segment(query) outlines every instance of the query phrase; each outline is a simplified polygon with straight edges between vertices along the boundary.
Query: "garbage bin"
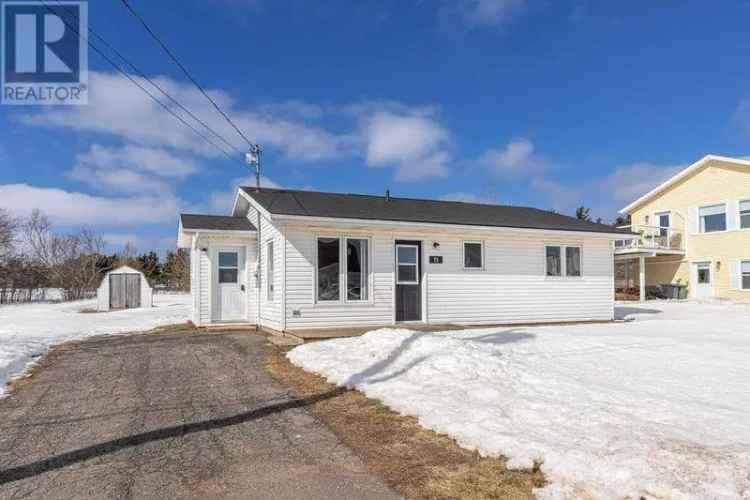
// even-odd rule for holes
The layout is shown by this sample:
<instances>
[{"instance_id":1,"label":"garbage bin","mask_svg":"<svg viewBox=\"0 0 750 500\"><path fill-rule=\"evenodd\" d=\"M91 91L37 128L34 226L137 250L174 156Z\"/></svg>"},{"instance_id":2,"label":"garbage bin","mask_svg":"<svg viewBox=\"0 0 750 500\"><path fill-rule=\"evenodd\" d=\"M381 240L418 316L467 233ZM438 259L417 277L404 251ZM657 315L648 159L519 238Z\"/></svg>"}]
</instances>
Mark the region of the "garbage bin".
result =
<instances>
[{"instance_id":1,"label":"garbage bin","mask_svg":"<svg viewBox=\"0 0 750 500\"><path fill-rule=\"evenodd\" d=\"M677 286L672 284L661 284L661 288L665 298L668 299L675 299L679 298Z\"/></svg>"},{"instance_id":2,"label":"garbage bin","mask_svg":"<svg viewBox=\"0 0 750 500\"><path fill-rule=\"evenodd\" d=\"M687 286L679 284L662 284L661 288L666 299L683 299L687 298Z\"/></svg>"}]
</instances>

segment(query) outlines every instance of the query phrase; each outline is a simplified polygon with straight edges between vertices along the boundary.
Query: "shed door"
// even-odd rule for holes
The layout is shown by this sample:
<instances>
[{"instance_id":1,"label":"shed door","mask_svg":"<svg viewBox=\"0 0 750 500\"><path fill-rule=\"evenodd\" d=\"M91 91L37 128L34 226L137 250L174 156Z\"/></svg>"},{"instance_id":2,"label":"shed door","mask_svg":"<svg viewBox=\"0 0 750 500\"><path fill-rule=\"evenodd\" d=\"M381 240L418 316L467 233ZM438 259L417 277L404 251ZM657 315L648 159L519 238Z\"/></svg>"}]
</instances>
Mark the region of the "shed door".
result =
<instances>
[{"instance_id":1,"label":"shed door","mask_svg":"<svg viewBox=\"0 0 750 500\"><path fill-rule=\"evenodd\" d=\"M112 274L109 276L110 284L110 309L138 308L141 304L140 302L141 276L137 274Z\"/></svg>"},{"instance_id":2,"label":"shed door","mask_svg":"<svg viewBox=\"0 0 750 500\"><path fill-rule=\"evenodd\" d=\"M141 276L136 274L127 274L126 276L126 308L139 308L141 305L140 301L141 297Z\"/></svg>"}]
</instances>

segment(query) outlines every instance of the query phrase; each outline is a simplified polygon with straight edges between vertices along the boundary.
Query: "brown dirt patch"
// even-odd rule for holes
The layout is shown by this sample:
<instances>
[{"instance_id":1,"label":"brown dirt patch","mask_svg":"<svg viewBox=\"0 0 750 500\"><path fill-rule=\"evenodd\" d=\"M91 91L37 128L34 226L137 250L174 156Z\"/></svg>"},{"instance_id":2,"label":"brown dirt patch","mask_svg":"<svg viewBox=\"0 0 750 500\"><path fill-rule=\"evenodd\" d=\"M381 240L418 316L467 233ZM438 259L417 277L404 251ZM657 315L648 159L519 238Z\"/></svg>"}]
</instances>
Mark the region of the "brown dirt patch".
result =
<instances>
[{"instance_id":1,"label":"brown dirt patch","mask_svg":"<svg viewBox=\"0 0 750 500\"><path fill-rule=\"evenodd\" d=\"M502 458L483 458L477 453L459 447L453 439L420 427L415 418L402 416L384 406L378 401L368 398L358 391L346 391L341 395L315 403L310 407L311 411L363 459L369 468L379 475L400 494L410 499L532 499L532 488L544 486L544 478L538 466L530 471L511 471L506 468L506 461ZM269 346L265 369L276 379L288 386L300 397L324 393L337 388L320 377L307 372L293 365L286 359L284 350Z\"/></svg>"}]
</instances>

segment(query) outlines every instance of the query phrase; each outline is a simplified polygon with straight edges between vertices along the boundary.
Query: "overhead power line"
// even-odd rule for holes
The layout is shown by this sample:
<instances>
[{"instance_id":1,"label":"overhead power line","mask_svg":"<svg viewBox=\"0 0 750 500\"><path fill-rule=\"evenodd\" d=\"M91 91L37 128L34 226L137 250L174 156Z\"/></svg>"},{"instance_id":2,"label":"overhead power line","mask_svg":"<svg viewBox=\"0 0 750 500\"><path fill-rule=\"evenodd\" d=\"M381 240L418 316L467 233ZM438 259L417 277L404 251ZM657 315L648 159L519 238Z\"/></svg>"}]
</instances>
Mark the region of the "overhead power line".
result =
<instances>
[{"instance_id":1,"label":"overhead power line","mask_svg":"<svg viewBox=\"0 0 750 500\"><path fill-rule=\"evenodd\" d=\"M60 18L66 26L87 43L89 47L116 69L119 73L131 82L176 119L191 130L198 136L221 152L229 159L233 161L238 161L238 158L234 157L223 148L208 137L199 131L165 104L120 66L95 45L91 41L89 38L80 33L78 29L56 11L44 0L39 0L49 12ZM158 89L164 94L173 102L212 132L218 136L219 135L204 123L157 85L148 78L144 78ZM103 39L91 30L88 30L98 38L107 46L125 60L122 56ZM221 140L239 152L227 141L223 137L219 136ZM140 74L143 72L136 71Z\"/></svg>"},{"instance_id":2,"label":"overhead power line","mask_svg":"<svg viewBox=\"0 0 750 500\"><path fill-rule=\"evenodd\" d=\"M197 81L161 39L155 33L144 19L131 5L128 0L120 0L130 13L142 24L145 29L174 63L178 66L183 73L196 87L203 95L224 118L247 143L251 148L256 146L255 142L250 141L241 130L228 115L216 102Z\"/></svg>"}]
</instances>

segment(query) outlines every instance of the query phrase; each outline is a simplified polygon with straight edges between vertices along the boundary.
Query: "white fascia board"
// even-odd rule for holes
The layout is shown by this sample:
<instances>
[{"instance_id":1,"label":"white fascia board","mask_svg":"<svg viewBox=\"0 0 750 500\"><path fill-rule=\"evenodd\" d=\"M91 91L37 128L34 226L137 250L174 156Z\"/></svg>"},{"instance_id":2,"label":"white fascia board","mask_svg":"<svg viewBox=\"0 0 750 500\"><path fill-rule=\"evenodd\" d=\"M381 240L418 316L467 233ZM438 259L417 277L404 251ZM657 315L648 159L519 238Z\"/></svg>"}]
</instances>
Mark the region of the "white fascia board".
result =
<instances>
[{"instance_id":1,"label":"white fascia board","mask_svg":"<svg viewBox=\"0 0 750 500\"><path fill-rule=\"evenodd\" d=\"M750 161L736 158L727 157L716 155L706 155L663 183L631 203L618 212L622 214L628 214L635 208L647 201L669 187L677 183L699 169L703 167L710 161L720 161L750 167Z\"/></svg>"},{"instance_id":2,"label":"white fascia board","mask_svg":"<svg viewBox=\"0 0 750 500\"><path fill-rule=\"evenodd\" d=\"M286 215L272 215L271 220L282 222L296 222L306 224L314 223L368 226L368 225L385 227L390 226L401 228L408 227L427 229L446 230L481 231L486 231L516 233L521 232L538 234L540 233L554 235L573 235L604 238L618 240L630 240L640 236L636 235L618 233L559 230L490 226L464 225L455 224L425 223L381 220L355 219Z\"/></svg>"}]
</instances>

